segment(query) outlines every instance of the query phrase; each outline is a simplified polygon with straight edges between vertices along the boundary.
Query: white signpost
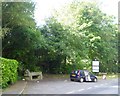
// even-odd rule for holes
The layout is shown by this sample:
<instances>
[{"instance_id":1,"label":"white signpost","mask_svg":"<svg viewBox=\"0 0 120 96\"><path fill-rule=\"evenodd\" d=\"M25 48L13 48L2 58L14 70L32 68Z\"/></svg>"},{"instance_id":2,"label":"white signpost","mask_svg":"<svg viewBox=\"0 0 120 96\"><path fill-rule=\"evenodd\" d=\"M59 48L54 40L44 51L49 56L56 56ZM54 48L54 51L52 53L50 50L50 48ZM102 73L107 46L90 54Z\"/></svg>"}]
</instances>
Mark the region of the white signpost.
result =
<instances>
[{"instance_id":1,"label":"white signpost","mask_svg":"<svg viewBox=\"0 0 120 96\"><path fill-rule=\"evenodd\" d=\"M93 61L92 64L92 71L95 72L99 72L99 61Z\"/></svg>"}]
</instances>

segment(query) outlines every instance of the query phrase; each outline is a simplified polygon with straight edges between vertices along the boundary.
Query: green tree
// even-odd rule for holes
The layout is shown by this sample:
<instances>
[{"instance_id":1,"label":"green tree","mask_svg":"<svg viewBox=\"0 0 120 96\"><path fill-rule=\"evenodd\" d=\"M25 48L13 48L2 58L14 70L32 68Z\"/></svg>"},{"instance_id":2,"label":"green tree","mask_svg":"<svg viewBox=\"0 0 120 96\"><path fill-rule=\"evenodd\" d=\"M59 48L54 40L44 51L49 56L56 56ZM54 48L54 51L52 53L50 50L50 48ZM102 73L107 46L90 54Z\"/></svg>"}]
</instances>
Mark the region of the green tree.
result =
<instances>
[{"instance_id":1,"label":"green tree","mask_svg":"<svg viewBox=\"0 0 120 96\"><path fill-rule=\"evenodd\" d=\"M112 16L108 16L101 11L96 3L82 2L75 1L70 4L64 7L64 11L63 9L55 11L55 13L51 17L46 19L46 24L41 27L37 28L33 17L35 5L33 2L3 2L2 5L2 18L3 16L2 23L3 23L2 28L2 34L0 34L0 35L3 39L2 44L3 42L3 57L16 59L23 64L18 68L20 69L24 68L22 67L28 68L33 71L38 70L40 66L43 72L54 73L69 73L71 70L76 69L87 69L91 70L91 61L97 58L100 62L100 71L103 72L117 72L118 61L117 60L117 35L118 33L116 25L113 22L114 18Z\"/></svg>"},{"instance_id":2,"label":"green tree","mask_svg":"<svg viewBox=\"0 0 120 96\"><path fill-rule=\"evenodd\" d=\"M43 29L48 29L43 33L47 34L52 35L48 37L51 38L53 42L51 43L54 49L54 44L57 44L61 46L65 44L66 46L63 47L63 51L65 53L63 54L68 53L66 57L67 62L74 64L74 63L77 64L81 63L82 65L88 69L91 69L91 61L95 59L98 59L100 62L100 71L104 71L108 72L112 71L113 72L117 72L117 33L118 33L116 25L114 23L114 17L110 16L108 16L100 10L98 5L96 3L84 2L80 2L76 1L66 6L62 9L60 10L56 10L54 15L53 16L57 21L58 24L52 22L54 21L54 20L47 22L46 23L46 27ZM62 25L63 29L65 29L64 35L62 36L61 42L62 40L64 41L60 43L60 42L54 43L57 41L55 41L60 35L58 30L62 28L61 27L57 25L59 24ZM88 60L87 64L85 64L86 62L84 61ZM57 28L54 26L58 26ZM111 66L111 67L108 66L112 65Z\"/></svg>"},{"instance_id":3,"label":"green tree","mask_svg":"<svg viewBox=\"0 0 120 96\"><path fill-rule=\"evenodd\" d=\"M35 52L38 48L41 48L44 44L44 39L40 32L36 27L36 25L34 19L34 12L35 4L32 2L3 2L2 5L2 28L5 29L5 28L10 30L9 31L5 33L6 32L2 31L6 34L1 34L3 35L2 46L3 57L16 59L17 60L23 64L25 68L29 68L30 70L34 70L35 65L36 66L38 58L36 57Z\"/></svg>"}]
</instances>

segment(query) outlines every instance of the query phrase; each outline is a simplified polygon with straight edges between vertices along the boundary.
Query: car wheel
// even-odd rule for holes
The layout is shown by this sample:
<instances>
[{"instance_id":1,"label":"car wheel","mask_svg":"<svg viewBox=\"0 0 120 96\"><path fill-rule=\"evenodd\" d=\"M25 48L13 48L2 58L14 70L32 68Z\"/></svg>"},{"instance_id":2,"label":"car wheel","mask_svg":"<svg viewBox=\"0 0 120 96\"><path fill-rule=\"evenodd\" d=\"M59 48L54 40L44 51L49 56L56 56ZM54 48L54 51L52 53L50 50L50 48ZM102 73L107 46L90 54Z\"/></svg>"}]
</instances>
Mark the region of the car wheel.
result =
<instances>
[{"instance_id":1,"label":"car wheel","mask_svg":"<svg viewBox=\"0 0 120 96\"><path fill-rule=\"evenodd\" d=\"M94 82L97 82L97 79L95 77Z\"/></svg>"},{"instance_id":2,"label":"car wheel","mask_svg":"<svg viewBox=\"0 0 120 96\"><path fill-rule=\"evenodd\" d=\"M82 78L80 78L80 82L83 82L85 80Z\"/></svg>"},{"instance_id":3,"label":"car wheel","mask_svg":"<svg viewBox=\"0 0 120 96\"><path fill-rule=\"evenodd\" d=\"M73 81L75 80L71 79L69 80Z\"/></svg>"}]
</instances>

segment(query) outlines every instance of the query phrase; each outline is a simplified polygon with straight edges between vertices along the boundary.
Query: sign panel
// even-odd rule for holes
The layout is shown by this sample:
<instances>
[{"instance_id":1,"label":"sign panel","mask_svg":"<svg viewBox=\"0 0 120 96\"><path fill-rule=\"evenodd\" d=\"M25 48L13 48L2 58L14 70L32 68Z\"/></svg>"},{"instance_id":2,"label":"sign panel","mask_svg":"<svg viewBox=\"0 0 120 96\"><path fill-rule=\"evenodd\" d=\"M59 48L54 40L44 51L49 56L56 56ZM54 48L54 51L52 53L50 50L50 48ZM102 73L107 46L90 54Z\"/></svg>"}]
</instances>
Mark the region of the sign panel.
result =
<instances>
[{"instance_id":1,"label":"sign panel","mask_svg":"<svg viewBox=\"0 0 120 96\"><path fill-rule=\"evenodd\" d=\"M99 72L99 61L93 61L92 64L92 71L95 72Z\"/></svg>"}]
</instances>

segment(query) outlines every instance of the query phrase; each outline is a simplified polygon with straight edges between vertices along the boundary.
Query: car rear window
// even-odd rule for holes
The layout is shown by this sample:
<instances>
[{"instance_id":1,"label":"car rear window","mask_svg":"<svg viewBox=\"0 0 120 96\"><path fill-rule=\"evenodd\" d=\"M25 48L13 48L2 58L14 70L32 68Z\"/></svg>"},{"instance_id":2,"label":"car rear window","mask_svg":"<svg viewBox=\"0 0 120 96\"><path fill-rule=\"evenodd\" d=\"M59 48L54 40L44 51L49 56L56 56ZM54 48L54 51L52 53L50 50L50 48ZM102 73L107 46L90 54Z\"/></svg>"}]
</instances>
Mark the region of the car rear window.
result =
<instances>
[{"instance_id":1,"label":"car rear window","mask_svg":"<svg viewBox=\"0 0 120 96\"><path fill-rule=\"evenodd\" d=\"M80 70L76 70L72 71L72 73L76 74L80 73Z\"/></svg>"}]
</instances>

